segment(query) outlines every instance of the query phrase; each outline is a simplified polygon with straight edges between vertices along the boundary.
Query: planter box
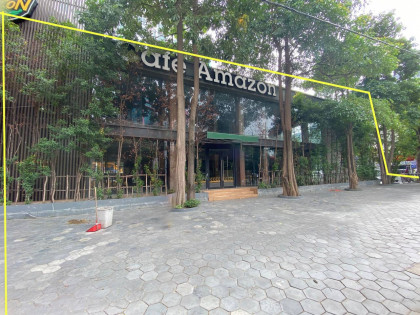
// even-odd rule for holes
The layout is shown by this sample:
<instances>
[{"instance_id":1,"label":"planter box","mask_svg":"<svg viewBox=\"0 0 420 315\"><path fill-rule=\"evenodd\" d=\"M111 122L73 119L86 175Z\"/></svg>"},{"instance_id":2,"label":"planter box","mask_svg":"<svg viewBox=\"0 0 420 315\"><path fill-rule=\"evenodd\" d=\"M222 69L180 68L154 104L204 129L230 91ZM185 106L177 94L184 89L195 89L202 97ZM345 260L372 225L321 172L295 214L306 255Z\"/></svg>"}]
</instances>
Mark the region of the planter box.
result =
<instances>
[{"instance_id":1,"label":"planter box","mask_svg":"<svg viewBox=\"0 0 420 315\"><path fill-rule=\"evenodd\" d=\"M102 224L101 225L101 228L106 228L112 225L113 215L113 207L98 207L97 212L98 210L98 223Z\"/></svg>"}]
</instances>

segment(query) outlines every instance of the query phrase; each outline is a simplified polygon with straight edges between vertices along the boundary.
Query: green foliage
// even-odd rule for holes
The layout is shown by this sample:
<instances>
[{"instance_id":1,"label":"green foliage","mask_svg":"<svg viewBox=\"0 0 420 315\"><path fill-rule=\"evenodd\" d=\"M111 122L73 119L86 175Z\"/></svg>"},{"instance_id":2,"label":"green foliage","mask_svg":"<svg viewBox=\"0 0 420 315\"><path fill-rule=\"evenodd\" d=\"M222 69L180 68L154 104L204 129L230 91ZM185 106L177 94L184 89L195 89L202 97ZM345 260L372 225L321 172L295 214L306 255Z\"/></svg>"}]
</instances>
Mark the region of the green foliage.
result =
<instances>
[{"instance_id":1,"label":"green foliage","mask_svg":"<svg viewBox=\"0 0 420 315\"><path fill-rule=\"evenodd\" d=\"M175 209L183 209L184 208L183 205L179 204L181 205L177 205L176 204Z\"/></svg>"},{"instance_id":2,"label":"green foliage","mask_svg":"<svg viewBox=\"0 0 420 315\"><path fill-rule=\"evenodd\" d=\"M123 197L123 189L121 187L123 183L123 180L120 173L119 174L119 169L116 175L117 190L117 198L120 199Z\"/></svg>"},{"instance_id":3,"label":"green foliage","mask_svg":"<svg viewBox=\"0 0 420 315\"><path fill-rule=\"evenodd\" d=\"M311 180L312 173L310 165L310 161L309 158L303 156L299 156L297 157L296 158L296 169L295 167L296 174L296 178L298 186L300 186L307 185L311 183L310 178Z\"/></svg>"},{"instance_id":4,"label":"green foliage","mask_svg":"<svg viewBox=\"0 0 420 315\"><path fill-rule=\"evenodd\" d=\"M184 202L183 207L187 208L191 208L196 207L200 204L200 200L195 199L191 199Z\"/></svg>"},{"instance_id":5,"label":"green foliage","mask_svg":"<svg viewBox=\"0 0 420 315\"><path fill-rule=\"evenodd\" d=\"M4 169L2 165L0 168L0 190L1 188L0 195L0 202L3 203L4 201ZM10 184L13 182L14 178L10 176L10 174L6 166L6 194L7 196L7 191ZM6 200L6 204L10 204L11 202L8 200ZM9 161L7 161L7 164L9 164Z\"/></svg>"},{"instance_id":6,"label":"green foliage","mask_svg":"<svg viewBox=\"0 0 420 315\"><path fill-rule=\"evenodd\" d=\"M104 188L100 187L98 188L97 189L97 199L101 200L104 199Z\"/></svg>"},{"instance_id":7,"label":"green foliage","mask_svg":"<svg viewBox=\"0 0 420 315\"><path fill-rule=\"evenodd\" d=\"M97 196L97 199L101 200L104 199L105 191L104 187L103 186L104 173L103 173L101 168L97 168L93 169L93 168L89 166L87 167L86 167L85 171L87 175L93 178L95 184Z\"/></svg>"},{"instance_id":8,"label":"green foliage","mask_svg":"<svg viewBox=\"0 0 420 315\"><path fill-rule=\"evenodd\" d=\"M111 188L107 188L105 192L107 196L107 199L112 199L112 189Z\"/></svg>"},{"instance_id":9,"label":"green foliage","mask_svg":"<svg viewBox=\"0 0 420 315\"><path fill-rule=\"evenodd\" d=\"M202 188L202 184L205 180L205 176L201 171L201 160L199 160L198 163L196 171L195 179L196 183L195 192L198 193L200 192Z\"/></svg>"},{"instance_id":10,"label":"green foliage","mask_svg":"<svg viewBox=\"0 0 420 315\"><path fill-rule=\"evenodd\" d=\"M143 187L144 183L140 176L141 162L142 158L139 154L135 160L134 162L133 175L133 180L135 184L136 188L136 193L141 195Z\"/></svg>"},{"instance_id":11,"label":"green foliage","mask_svg":"<svg viewBox=\"0 0 420 315\"><path fill-rule=\"evenodd\" d=\"M263 182L260 182L258 185L258 189L266 189L270 188L270 185Z\"/></svg>"},{"instance_id":12,"label":"green foliage","mask_svg":"<svg viewBox=\"0 0 420 315\"><path fill-rule=\"evenodd\" d=\"M153 190L152 191L154 196L158 196L160 194L161 190L161 188L163 184L162 180L159 179L158 172L158 168L156 167L153 168L153 170L152 172L146 164L145 168L146 174L150 176L151 182L152 183L150 183L153 188Z\"/></svg>"},{"instance_id":13,"label":"green foliage","mask_svg":"<svg viewBox=\"0 0 420 315\"><path fill-rule=\"evenodd\" d=\"M50 173L50 169L47 167L40 164L36 159L35 155L30 155L29 157L22 161L18 163L19 175L19 179L23 188L25 192L25 203L27 204L31 203L31 201L34 190L35 181L41 176L48 176Z\"/></svg>"},{"instance_id":14,"label":"green foliage","mask_svg":"<svg viewBox=\"0 0 420 315\"><path fill-rule=\"evenodd\" d=\"M374 164L372 163L370 164L365 164L357 165L357 174L359 178L359 180L372 180L376 178L376 174Z\"/></svg>"}]
</instances>

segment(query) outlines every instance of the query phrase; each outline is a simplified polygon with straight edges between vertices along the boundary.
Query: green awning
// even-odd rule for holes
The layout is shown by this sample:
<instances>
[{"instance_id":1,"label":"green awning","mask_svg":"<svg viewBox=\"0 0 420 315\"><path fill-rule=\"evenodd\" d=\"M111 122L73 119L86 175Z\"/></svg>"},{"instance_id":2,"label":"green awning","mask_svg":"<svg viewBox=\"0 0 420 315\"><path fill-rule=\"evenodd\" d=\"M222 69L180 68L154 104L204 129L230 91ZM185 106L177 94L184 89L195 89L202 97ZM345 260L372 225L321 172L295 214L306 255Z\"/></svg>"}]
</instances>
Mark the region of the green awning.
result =
<instances>
[{"instance_id":1,"label":"green awning","mask_svg":"<svg viewBox=\"0 0 420 315\"><path fill-rule=\"evenodd\" d=\"M225 133L213 132L207 132L207 138L210 139L232 140L235 142L241 142L258 143L259 139L259 137L258 136L254 136L242 135Z\"/></svg>"}]
</instances>

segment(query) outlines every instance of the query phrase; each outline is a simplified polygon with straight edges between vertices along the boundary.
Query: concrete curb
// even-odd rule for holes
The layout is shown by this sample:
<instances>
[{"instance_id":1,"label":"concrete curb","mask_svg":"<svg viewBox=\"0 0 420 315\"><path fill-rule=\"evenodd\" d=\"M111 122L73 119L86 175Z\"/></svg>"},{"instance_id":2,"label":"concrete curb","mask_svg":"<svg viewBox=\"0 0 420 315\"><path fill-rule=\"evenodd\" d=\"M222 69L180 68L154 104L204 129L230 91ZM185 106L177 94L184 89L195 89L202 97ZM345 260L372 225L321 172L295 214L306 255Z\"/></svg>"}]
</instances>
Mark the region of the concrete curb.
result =
<instances>
[{"instance_id":1,"label":"concrete curb","mask_svg":"<svg viewBox=\"0 0 420 315\"><path fill-rule=\"evenodd\" d=\"M88 201L79 201L77 202L71 201L51 203L41 203L25 205L13 205L7 206L7 219L20 219L30 217L48 217L72 215L85 214L93 213L95 208L95 203L92 199ZM117 211L122 209L133 208L139 209L153 207L166 207L171 206L171 202L172 194L163 196L152 196L133 198L112 199L102 200L98 200L98 207L111 206ZM310 192L331 189L344 189L348 187L348 183L339 183L337 184L314 185L308 186L299 186L299 192ZM276 197L282 193L282 188L272 188L268 189L258 189L258 197ZM208 201L208 194L204 192L196 194L196 198L202 202ZM378 185L380 181L362 181L358 183L361 187L365 186ZM4 218L4 214L0 214L0 219Z\"/></svg>"},{"instance_id":2,"label":"concrete curb","mask_svg":"<svg viewBox=\"0 0 420 315\"><path fill-rule=\"evenodd\" d=\"M339 189L343 190L348 187L348 183L339 183L335 184L329 184L315 185L303 186L299 186L299 191L300 193L309 192L319 191L331 189ZM283 193L281 186L280 188L258 189L258 197L276 197L281 194ZM370 180L372 181L360 181L359 184L360 187L376 185L379 185L379 181L375 180Z\"/></svg>"},{"instance_id":3,"label":"concrete curb","mask_svg":"<svg viewBox=\"0 0 420 315\"><path fill-rule=\"evenodd\" d=\"M29 216L36 217L49 217L84 214L94 213L95 205L95 200L89 200L87 201L71 201L51 203L41 203L25 205L13 205L7 206L7 219L21 219ZM152 196L133 198L98 200L98 207L111 206L117 211L122 209L133 208L137 209L154 207L171 206L171 195L166 195L164 196ZM208 200L208 193L197 193L195 198L203 202ZM0 219L4 218L4 214L0 214Z\"/></svg>"}]
</instances>

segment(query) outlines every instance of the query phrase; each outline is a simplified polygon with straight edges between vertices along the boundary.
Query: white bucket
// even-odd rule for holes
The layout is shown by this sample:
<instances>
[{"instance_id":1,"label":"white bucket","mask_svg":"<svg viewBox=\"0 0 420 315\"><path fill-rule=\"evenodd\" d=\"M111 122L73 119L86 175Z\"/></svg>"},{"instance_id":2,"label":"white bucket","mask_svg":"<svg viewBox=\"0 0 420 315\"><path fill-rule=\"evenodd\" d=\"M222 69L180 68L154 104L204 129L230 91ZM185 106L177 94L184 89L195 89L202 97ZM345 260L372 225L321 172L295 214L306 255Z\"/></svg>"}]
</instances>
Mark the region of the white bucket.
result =
<instances>
[{"instance_id":1,"label":"white bucket","mask_svg":"<svg viewBox=\"0 0 420 315\"><path fill-rule=\"evenodd\" d=\"M109 206L110 207L98 207L97 212L98 210L98 223L102 224L101 225L101 228L106 228L112 225L113 215L113 207Z\"/></svg>"}]
</instances>

